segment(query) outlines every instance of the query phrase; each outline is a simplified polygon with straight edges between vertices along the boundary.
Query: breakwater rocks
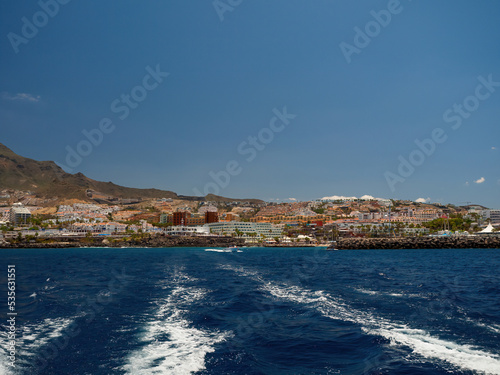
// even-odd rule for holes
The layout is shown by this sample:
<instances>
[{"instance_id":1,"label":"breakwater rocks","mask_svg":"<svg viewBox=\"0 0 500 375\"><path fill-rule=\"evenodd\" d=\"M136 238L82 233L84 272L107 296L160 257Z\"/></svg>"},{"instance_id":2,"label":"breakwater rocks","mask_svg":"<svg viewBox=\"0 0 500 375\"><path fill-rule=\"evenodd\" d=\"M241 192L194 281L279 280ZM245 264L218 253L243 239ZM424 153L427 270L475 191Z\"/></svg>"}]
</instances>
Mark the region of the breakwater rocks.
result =
<instances>
[{"instance_id":1,"label":"breakwater rocks","mask_svg":"<svg viewBox=\"0 0 500 375\"><path fill-rule=\"evenodd\" d=\"M133 239L113 238L97 238L93 237L89 238L68 238L60 239L52 238L50 242L32 241L24 241L6 242L0 243L0 248L64 248L87 247L111 247L115 248L126 247L155 247L159 248L166 247L217 247L240 246L244 245L244 240L240 238L226 237L199 237L181 236L177 237L159 236L146 237Z\"/></svg>"},{"instance_id":2,"label":"breakwater rocks","mask_svg":"<svg viewBox=\"0 0 500 375\"><path fill-rule=\"evenodd\" d=\"M500 248L500 236L444 236L442 237L407 237L385 238L343 238L338 240L335 248L342 249L431 249L454 248Z\"/></svg>"}]
</instances>

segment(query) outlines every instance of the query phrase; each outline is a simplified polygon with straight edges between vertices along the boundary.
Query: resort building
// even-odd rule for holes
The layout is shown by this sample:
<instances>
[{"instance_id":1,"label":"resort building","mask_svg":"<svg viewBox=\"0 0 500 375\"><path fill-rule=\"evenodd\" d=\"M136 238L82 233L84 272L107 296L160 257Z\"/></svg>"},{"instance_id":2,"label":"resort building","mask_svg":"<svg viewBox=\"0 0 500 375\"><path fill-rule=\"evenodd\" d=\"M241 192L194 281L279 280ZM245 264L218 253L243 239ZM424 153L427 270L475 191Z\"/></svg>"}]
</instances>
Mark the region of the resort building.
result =
<instances>
[{"instance_id":1,"label":"resort building","mask_svg":"<svg viewBox=\"0 0 500 375\"><path fill-rule=\"evenodd\" d=\"M500 210L498 209L487 209L489 210L484 210L482 211L482 215L484 219L489 219L491 224L494 226L499 226L500 224Z\"/></svg>"},{"instance_id":2,"label":"resort building","mask_svg":"<svg viewBox=\"0 0 500 375\"><path fill-rule=\"evenodd\" d=\"M165 229L165 233L169 235L177 236L182 235L189 235L206 236L210 235L210 230L208 227L204 226L170 226L166 228Z\"/></svg>"},{"instance_id":3,"label":"resort building","mask_svg":"<svg viewBox=\"0 0 500 375\"><path fill-rule=\"evenodd\" d=\"M173 221L172 221L174 226L180 226L187 225L188 212L184 211L180 211L178 212L174 212L173 215Z\"/></svg>"},{"instance_id":4,"label":"resort building","mask_svg":"<svg viewBox=\"0 0 500 375\"><path fill-rule=\"evenodd\" d=\"M239 222L232 222L223 222L206 224L205 226L209 228L211 233L222 235L234 236L245 239L246 242L258 242L258 240L277 238L282 239L283 225L274 225L270 223Z\"/></svg>"},{"instance_id":5,"label":"resort building","mask_svg":"<svg viewBox=\"0 0 500 375\"><path fill-rule=\"evenodd\" d=\"M206 211L205 214L205 218L204 222L207 223L216 223L219 221L218 214L216 211Z\"/></svg>"},{"instance_id":6,"label":"resort building","mask_svg":"<svg viewBox=\"0 0 500 375\"><path fill-rule=\"evenodd\" d=\"M21 203L15 203L11 209L10 212L10 217L9 219L12 224L27 224L28 219L31 217L31 212Z\"/></svg>"}]
</instances>

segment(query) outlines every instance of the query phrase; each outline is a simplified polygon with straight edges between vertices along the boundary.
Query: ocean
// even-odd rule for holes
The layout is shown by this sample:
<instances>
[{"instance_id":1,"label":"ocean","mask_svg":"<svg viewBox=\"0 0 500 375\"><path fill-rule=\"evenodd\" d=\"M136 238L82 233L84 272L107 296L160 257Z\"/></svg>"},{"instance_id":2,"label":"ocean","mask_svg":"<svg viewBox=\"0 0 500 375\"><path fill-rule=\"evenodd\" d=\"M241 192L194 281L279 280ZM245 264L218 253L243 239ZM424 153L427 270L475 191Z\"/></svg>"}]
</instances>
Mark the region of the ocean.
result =
<instances>
[{"instance_id":1,"label":"ocean","mask_svg":"<svg viewBox=\"0 0 500 375\"><path fill-rule=\"evenodd\" d=\"M90 374L381 374L500 374L500 249L386 250L361 250L329 251L311 248L243 248L238 252L199 248L83 248L77 249L1 249L1 285L0 312L2 317L0 374ZM15 285L15 305L8 311L8 285ZM8 265L15 266L15 275L9 274L16 284L8 284ZM9 346L8 333L15 332L15 347Z\"/></svg>"}]
</instances>

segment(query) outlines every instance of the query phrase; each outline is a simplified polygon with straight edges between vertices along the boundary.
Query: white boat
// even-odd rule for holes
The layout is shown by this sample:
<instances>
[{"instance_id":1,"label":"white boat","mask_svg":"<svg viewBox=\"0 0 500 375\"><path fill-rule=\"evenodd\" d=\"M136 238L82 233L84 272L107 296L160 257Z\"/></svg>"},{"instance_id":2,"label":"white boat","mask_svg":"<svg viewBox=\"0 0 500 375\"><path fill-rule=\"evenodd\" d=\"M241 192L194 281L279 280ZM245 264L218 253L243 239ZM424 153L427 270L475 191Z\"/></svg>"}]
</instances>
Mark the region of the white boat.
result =
<instances>
[{"instance_id":1,"label":"white boat","mask_svg":"<svg viewBox=\"0 0 500 375\"><path fill-rule=\"evenodd\" d=\"M227 251L235 251L235 252L239 250L240 249L236 246L229 246L231 247L227 247L222 250Z\"/></svg>"},{"instance_id":2,"label":"white boat","mask_svg":"<svg viewBox=\"0 0 500 375\"><path fill-rule=\"evenodd\" d=\"M336 241L331 241L327 248L325 249L328 250L340 250L336 248Z\"/></svg>"}]
</instances>

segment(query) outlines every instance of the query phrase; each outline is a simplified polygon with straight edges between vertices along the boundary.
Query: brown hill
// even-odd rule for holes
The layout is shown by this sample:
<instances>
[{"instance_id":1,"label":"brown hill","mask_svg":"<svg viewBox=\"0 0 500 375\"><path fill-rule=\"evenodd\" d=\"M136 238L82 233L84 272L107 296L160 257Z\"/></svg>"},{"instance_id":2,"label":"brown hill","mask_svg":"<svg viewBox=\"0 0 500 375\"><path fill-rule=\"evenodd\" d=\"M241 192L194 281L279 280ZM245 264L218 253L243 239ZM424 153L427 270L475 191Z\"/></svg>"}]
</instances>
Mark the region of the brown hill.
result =
<instances>
[{"instance_id":1,"label":"brown hill","mask_svg":"<svg viewBox=\"0 0 500 375\"><path fill-rule=\"evenodd\" d=\"M4 145L0 143L0 189L8 189L30 191L40 197L66 199L78 199L87 200L99 198L102 202L111 199L138 199L167 198L188 200L211 200L215 197L220 201L248 201L256 203L263 201L253 199L245 200L227 198L212 196L208 199L202 197L178 196L175 192L156 189L142 189L125 187L109 182L97 181L87 177L81 173L71 174L66 172L52 161L38 161L20 156Z\"/></svg>"}]
</instances>

